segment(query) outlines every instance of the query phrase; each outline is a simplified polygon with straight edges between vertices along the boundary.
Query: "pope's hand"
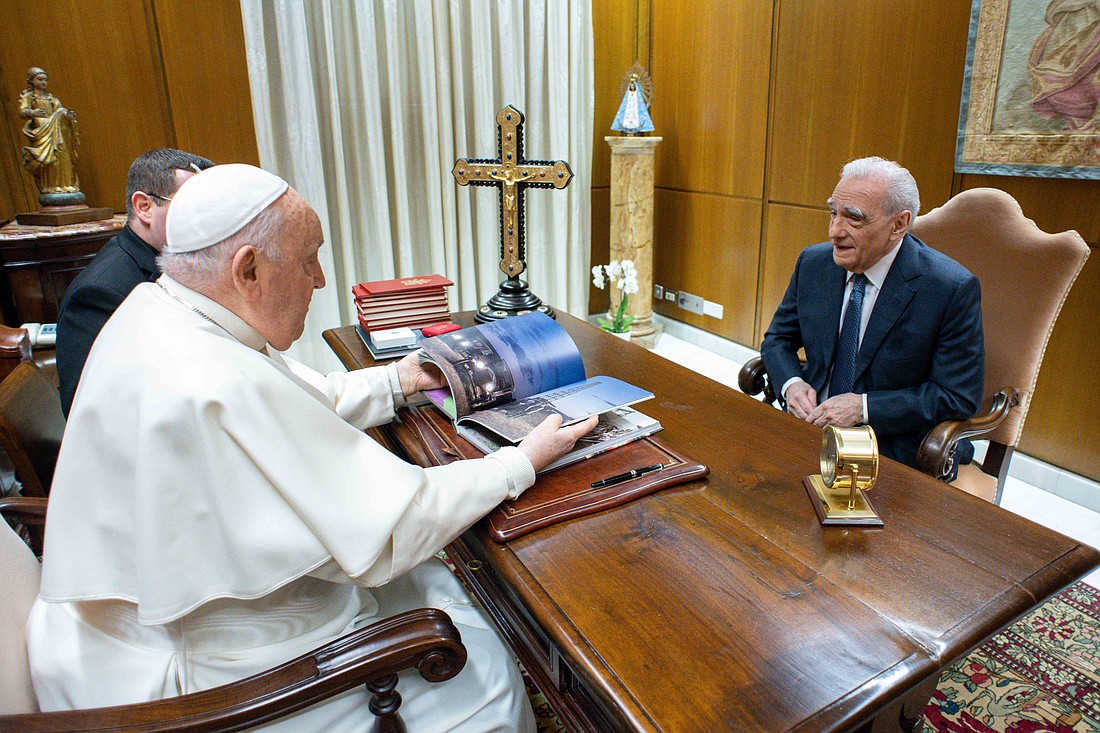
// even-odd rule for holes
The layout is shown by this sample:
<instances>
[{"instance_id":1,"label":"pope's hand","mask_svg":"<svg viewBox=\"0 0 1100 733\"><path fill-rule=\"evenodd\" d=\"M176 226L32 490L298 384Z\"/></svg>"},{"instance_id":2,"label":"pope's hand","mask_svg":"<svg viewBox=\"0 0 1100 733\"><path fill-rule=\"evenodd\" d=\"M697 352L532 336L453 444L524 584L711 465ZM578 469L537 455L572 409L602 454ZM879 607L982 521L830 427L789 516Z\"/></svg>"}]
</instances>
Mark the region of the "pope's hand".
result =
<instances>
[{"instance_id":1,"label":"pope's hand","mask_svg":"<svg viewBox=\"0 0 1100 733\"><path fill-rule=\"evenodd\" d=\"M528 457L536 473L549 464L568 453L578 439L592 430L598 422L598 416L593 416L583 422L565 427L561 426L562 420L560 415L552 414L536 427L518 446Z\"/></svg>"},{"instance_id":2,"label":"pope's hand","mask_svg":"<svg viewBox=\"0 0 1100 733\"><path fill-rule=\"evenodd\" d=\"M438 388L444 386L445 381L438 367L430 363L420 363L419 351L408 355L399 361L396 366L402 391L406 397L422 390Z\"/></svg>"}]
</instances>

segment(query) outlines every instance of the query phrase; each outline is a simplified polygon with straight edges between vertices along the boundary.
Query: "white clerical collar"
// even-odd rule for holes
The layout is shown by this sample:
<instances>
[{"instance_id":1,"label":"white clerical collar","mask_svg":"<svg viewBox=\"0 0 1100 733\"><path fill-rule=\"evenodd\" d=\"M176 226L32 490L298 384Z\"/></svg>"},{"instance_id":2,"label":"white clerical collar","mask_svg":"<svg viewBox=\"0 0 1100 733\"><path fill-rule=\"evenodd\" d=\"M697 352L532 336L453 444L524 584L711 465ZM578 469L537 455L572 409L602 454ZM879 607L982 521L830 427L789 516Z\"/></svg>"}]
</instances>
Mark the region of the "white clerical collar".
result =
<instances>
[{"instance_id":1,"label":"white clerical collar","mask_svg":"<svg viewBox=\"0 0 1100 733\"><path fill-rule=\"evenodd\" d=\"M250 348L263 352L267 344L266 338L232 311L215 301L202 294L183 285L166 274L161 274L156 284L172 297L198 314L222 328L233 337Z\"/></svg>"},{"instance_id":2,"label":"white clerical collar","mask_svg":"<svg viewBox=\"0 0 1100 733\"><path fill-rule=\"evenodd\" d=\"M870 283L881 291L884 282L899 252L906 236L903 235L902 239L876 263L863 273ZM848 282L853 277L853 273L848 272L846 282Z\"/></svg>"}]
</instances>

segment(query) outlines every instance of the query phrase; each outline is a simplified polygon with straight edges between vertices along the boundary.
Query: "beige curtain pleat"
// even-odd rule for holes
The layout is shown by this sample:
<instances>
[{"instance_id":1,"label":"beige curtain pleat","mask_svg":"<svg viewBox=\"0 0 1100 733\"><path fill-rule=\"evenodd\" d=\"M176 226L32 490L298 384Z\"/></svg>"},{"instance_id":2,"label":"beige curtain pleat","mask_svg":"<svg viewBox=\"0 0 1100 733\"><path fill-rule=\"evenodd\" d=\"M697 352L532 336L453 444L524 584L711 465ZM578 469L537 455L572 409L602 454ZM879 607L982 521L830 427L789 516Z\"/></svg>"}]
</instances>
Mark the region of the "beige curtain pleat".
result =
<instances>
[{"instance_id":1,"label":"beige curtain pleat","mask_svg":"<svg viewBox=\"0 0 1100 733\"><path fill-rule=\"evenodd\" d=\"M315 295L303 338L290 350L292 356L323 371L340 367L319 334L326 328L355 322L350 289L355 282L438 272L456 281L450 301L453 310L473 309L496 291L500 281L497 197L490 188L457 187L449 171L458 157L496 157L495 115L507 103L525 112L525 154L531 159L566 159L576 177L567 190L528 190L527 199L528 280L535 293L556 307L582 316L587 312L593 100L593 56L590 0L297 0L241 0L249 72L261 165L287 179L319 212L328 245L321 251L328 287Z\"/></svg>"}]
</instances>

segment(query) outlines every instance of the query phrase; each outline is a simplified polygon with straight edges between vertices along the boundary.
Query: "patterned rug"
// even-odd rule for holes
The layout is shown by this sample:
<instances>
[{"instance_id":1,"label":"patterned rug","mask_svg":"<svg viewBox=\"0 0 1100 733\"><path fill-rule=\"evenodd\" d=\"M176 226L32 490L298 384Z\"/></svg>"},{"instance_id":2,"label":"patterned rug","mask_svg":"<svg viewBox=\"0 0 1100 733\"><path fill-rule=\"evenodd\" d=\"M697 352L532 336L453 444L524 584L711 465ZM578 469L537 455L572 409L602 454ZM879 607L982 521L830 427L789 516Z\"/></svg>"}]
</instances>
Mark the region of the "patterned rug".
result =
<instances>
[{"instance_id":1,"label":"patterned rug","mask_svg":"<svg viewBox=\"0 0 1100 733\"><path fill-rule=\"evenodd\" d=\"M944 672L932 701L923 711L923 732L980 733L1100 733L1100 590L1079 581L974 651Z\"/></svg>"},{"instance_id":2,"label":"patterned rug","mask_svg":"<svg viewBox=\"0 0 1100 733\"><path fill-rule=\"evenodd\" d=\"M923 712L921 733L1100 733L1100 590L1079 581L970 653L943 674L932 701ZM568 733L555 713L525 673L524 677L536 716L538 733Z\"/></svg>"},{"instance_id":3,"label":"patterned rug","mask_svg":"<svg viewBox=\"0 0 1100 733\"><path fill-rule=\"evenodd\" d=\"M545 697L533 682L521 665L521 670L529 699L535 715L537 729L537 733L569 733Z\"/></svg>"}]
</instances>

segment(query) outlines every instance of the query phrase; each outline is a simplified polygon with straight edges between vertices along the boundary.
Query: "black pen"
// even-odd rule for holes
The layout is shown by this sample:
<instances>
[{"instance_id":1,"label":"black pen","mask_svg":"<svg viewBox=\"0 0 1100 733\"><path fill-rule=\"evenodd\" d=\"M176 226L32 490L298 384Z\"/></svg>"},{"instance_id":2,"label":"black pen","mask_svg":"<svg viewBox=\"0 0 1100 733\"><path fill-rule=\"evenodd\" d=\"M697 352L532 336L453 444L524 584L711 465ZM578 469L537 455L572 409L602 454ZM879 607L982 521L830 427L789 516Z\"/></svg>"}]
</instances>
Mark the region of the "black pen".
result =
<instances>
[{"instance_id":1,"label":"black pen","mask_svg":"<svg viewBox=\"0 0 1100 733\"><path fill-rule=\"evenodd\" d=\"M621 474L615 475L601 479L591 484L591 488L602 488L624 482L652 472L661 470L667 466L664 464L655 464L639 468Z\"/></svg>"}]
</instances>

